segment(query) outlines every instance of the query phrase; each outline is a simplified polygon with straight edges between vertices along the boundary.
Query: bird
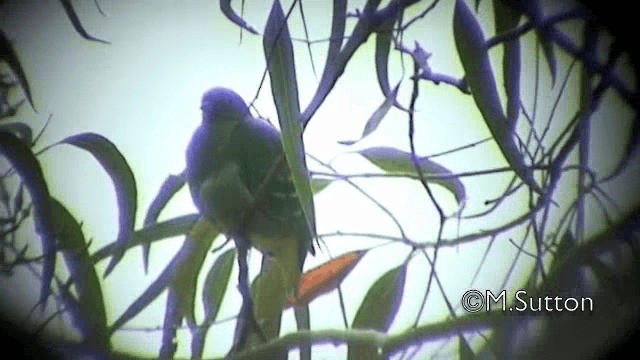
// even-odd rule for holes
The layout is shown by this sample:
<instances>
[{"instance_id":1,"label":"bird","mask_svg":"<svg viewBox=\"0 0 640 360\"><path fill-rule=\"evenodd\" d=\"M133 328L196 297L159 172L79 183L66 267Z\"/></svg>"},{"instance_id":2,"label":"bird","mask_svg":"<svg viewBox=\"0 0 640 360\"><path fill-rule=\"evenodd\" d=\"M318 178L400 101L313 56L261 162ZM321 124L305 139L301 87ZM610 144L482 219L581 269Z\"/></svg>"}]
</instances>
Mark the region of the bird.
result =
<instances>
[{"instance_id":1,"label":"bird","mask_svg":"<svg viewBox=\"0 0 640 360\"><path fill-rule=\"evenodd\" d=\"M214 225L230 238L244 239L270 259L268 269L261 274L254 297L256 319L267 340L279 336L280 321L286 298L295 292L308 253L315 255L312 232L307 223L292 180L291 171L285 159L281 133L267 121L253 117L247 105L239 94L227 88L216 87L204 92L201 101L202 121L189 142L186 154L186 180L194 203L203 218Z\"/></svg>"}]
</instances>

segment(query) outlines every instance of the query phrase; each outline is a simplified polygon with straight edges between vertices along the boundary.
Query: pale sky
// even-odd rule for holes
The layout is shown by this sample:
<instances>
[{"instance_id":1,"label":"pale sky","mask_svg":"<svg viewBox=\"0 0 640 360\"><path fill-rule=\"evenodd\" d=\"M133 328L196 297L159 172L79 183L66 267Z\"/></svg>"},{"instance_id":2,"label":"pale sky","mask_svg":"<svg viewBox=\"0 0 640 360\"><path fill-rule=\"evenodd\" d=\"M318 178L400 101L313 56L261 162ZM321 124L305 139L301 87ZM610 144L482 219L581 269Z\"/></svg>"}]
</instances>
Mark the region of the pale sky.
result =
<instances>
[{"instance_id":1,"label":"pale sky","mask_svg":"<svg viewBox=\"0 0 640 360\"><path fill-rule=\"evenodd\" d=\"M137 229L141 227L147 208L165 178L184 170L186 145L200 121L199 101L204 90L217 86L231 87L248 102L255 96L265 65L261 37L241 31L221 14L216 1L98 1L107 16L102 16L91 1L73 2L87 32L112 44L107 45L85 41L75 32L58 1L6 1L0 14L0 25L14 45L31 86L38 113L24 106L17 117L39 129L51 113L52 119L38 148L81 132L93 131L109 138L126 157L135 175L138 189ZM333 164L339 171L349 174L379 171L362 157L348 152L372 146L392 146L408 151L406 114L393 108L376 132L350 149L336 142L358 138L367 120L384 99L375 78L375 35L354 55L344 74L308 126L304 139L307 152ZM117 208L112 184L99 164L86 151L61 145L40 156L51 193L63 202L82 223L86 238L94 239L89 249L94 251L116 239L117 232ZM416 117L416 144L419 155L435 154L491 136L471 97L452 87L423 82ZM462 293L469 288L498 289L518 250L508 239L519 242L525 228L517 227L498 236L473 286L471 282L490 238L440 250L436 269L449 299L457 306ZM315 198L319 234L340 231L399 235L387 216L346 183L336 182ZM411 240L435 243L438 224L437 213L418 181L395 179L356 179L359 184L398 217ZM181 237L158 242L152 247L149 274L144 275L140 248L130 250L109 278L102 281L109 324L113 322L165 267L182 243ZM444 1L405 34L404 44L412 49L415 39L432 55L428 62L433 71L459 78L463 76L451 29L453 2ZM607 94L602 110L593 117L592 165L595 171L608 172L621 152L621 134L628 132L630 114L612 93ZM370 251L343 283L347 316L351 321L368 288L381 274L402 263L411 249L395 243ZM526 212L527 192L520 191L489 216L471 220L448 220L442 237L449 239L495 227ZM424 257L417 256L410 263L402 305L390 331L397 332L412 326L431 270ZM495 142L490 142L436 159L453 173L507 166ZM462 179L468 199L464 214L473 214L485 209L484 201L500 195L513 175L509 172ZM325 58L326 42L312 47L318 77L314 76L305 44L294 42L301 105L304 110L316 88ZM116 348L147 355L158 354L161 332L118 331L111 340ZM546 63L542 59L538 115L544 124L570 61L568 56L557 49L558 75L555 88L551 89ZM336 291L311 303L312 329L343 328ZM326 39L330 34L331 3L307 0L304 4L310 39ZM532 106L535 58L533 34L523 39L522 102L530 110ZM0 299L16 314L25 314L37 298L37 286L30 287L2 278L15 296ZM577 106L578 66L559 105L549 136L557 135ZM230 346L233 321L212 327L205 354L221 356ZM333 237L325 240L332 256L382 243L376 240L352 237ZM161 326L165 302L163 296L124 327L128 328ZM637 161L619 182L605 188L628 209L628 194L640 190L629 180L638 175ZM187 190L182 190L161 215L161 221L196 211ZM261 32L271 4L266 1L246 1L245 19ZM420 323L444 320L448 314L440 292L434 289ZM218 318L226 318L237 313L240 296L235 290L235 270ZM262 115L278 122L267 81L256 104ZM507 286L518 287L534 263L532 258L522 255ZM453 197L446 189L433 185L437 198L449 216L458 209ZM482 1L479 14L485 34L493 34L491 1ZM575 187L575 173L562 183L555 200L565 206ZM501 47L491 50L493 68L502 97ZM392 87L403 77L398 54L393 53L389 66ZM587 231L589 235L603 226L601 213L591 205ZM293 38L305 37L297 9L289 22ZM188 356L190 336L188 330L180 330L178 356ZM398 100L408 106L411 84L405 73ZM330 253L322 251L306 260L307 269L327 261ZM286 312L282 332L296 331L291 311ZM429 1L404 14L407 19L422 11ZM252 276L258 272L260 256L252 256ZM330 345L318 350L326 358L335 351ZM202 270L206 272L216 255L209 255ZM520 117L522 135L527 133L526 120ZM102 275L107 262L97 264L97 273ZM566 27L570 33L580 33L573 24ZM528 251L535 251L531 240L524 245ZM348 19L347 34L356 20ZM447 356L456 346L439 353ZM349 2L349 9L362 8ZM320 169L311 160L310 169ZM407 71L413 67L406 58ZM232 5L239 10L239 0Z\"/></svg>"}]
</instances>

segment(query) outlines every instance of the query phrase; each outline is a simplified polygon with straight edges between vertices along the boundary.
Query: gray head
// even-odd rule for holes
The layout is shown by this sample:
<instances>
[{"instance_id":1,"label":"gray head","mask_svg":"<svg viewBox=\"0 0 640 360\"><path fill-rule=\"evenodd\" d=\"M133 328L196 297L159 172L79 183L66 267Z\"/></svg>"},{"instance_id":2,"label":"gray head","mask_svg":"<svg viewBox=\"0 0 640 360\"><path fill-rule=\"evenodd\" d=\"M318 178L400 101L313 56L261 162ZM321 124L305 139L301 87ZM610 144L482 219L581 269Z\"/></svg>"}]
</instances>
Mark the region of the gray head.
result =
<instances>
[{"instance_id":1,"label":"gray head","mask_svg":"<svg viewBox=\"0 0 640 360\"><path fill-rule=\"evenodd\" d=\"M249 114L249 110L243 99L235 92L229 89L221 87L216 87L205 92L202 97L201 107L203 119L203 124L210 124L214 121L240 120Z\"/></svg>"}]
</instances>

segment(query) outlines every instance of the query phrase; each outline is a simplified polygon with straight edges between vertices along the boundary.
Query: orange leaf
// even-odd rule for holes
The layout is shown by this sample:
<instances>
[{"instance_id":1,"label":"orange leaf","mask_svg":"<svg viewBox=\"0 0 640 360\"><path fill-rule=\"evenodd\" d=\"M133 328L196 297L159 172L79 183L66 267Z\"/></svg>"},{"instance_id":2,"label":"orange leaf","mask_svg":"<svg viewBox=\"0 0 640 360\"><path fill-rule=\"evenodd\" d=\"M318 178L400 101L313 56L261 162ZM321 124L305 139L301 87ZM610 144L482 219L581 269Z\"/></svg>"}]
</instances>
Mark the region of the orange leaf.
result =
<instances>
[{"instance_id":1,"label":"orange leaf","mask_svg":"<svg viewBox=\"0 0 640 360\"><path fill-rule=\"evenodd\" d=\"M345 254L304 273L301 277L298 286L296 298L292 296L287 299L285 307L306 305L318 297L335 289L352 270L366 252L366 250L359 250L351 252Z\"/></svg>"}]
</instances>

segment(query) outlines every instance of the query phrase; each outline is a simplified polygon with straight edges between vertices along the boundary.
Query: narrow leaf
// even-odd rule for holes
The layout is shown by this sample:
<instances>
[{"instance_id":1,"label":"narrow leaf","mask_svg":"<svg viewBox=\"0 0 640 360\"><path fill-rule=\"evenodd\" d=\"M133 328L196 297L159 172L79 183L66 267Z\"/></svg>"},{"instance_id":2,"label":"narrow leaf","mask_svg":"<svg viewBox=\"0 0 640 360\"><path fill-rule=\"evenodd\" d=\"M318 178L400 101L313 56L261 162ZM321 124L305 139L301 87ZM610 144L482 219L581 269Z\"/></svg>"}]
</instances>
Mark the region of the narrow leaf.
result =
<instances>
[{"instance_id":1,"label":"narrow leaf","mask_svg":"<svg viewBox=\"0 0 640 360\"><path fill-rule=\"evenodd\" d=\"M21 178L30 195L34 210L35 231L38 233L42 243L43 265L41 285L40 303L43 309L50 294L50 286L53 279L56 257L55 229L53 222L50 195L40 164L27 145L10 132L6 131L0 131L0 151L6 158Z\"/></svg>"},{"instance_id":2,"label":"narrow leaf","mask_svg":"<svg viewBox=\"0 0 640 360\"><path fill-rule=\"evenodd\" d=\"M306 272L301 276L295 297L289 297L286 303L286 307L306 305L322 295L332 291L338 287L344 279L355 267L366 252L361 250L350 252L345 254Z\"/></svg>"},{"instance_id":3,"label":"narrow leaf","mask_svg":"<svg viewBox=\"0 0 640 360\"><path fill-rule=\"evenodd\" d=\"M130 304L127 308L114 322L109 329L110 334L118 330L123 325L135 317L157 298L169 285L174 270L176 258L174 258L171 262L153 282L147 287L139 297Z\"/></svg>"},{"instance_id":4,"label":"narrow leaf","mask_svg":"<svg viewBox=\"0 0 640 360\"><path fill-rule=\"evenodd\" d=\"M31 147L33 143L33 132L30 126L26 124L19 122L10 123L0 126L0 130L9 131L16 135L25 145Z\"/></svg>"},{"instance_id":5,"label":"narrow leaf","mask_svg":"<svg viewBox=\"0 0 640 360\"><path fill-rule=\"evenodd\" d=\"M192 288L195 293L195 283L188 278L190 274L197 273L202 265L200 258L203 260L215 236L209 236L194 241L187 237L183 243L182 247L158 277L151 284L124 312L110 327L111 334L136 316L150 304L166 289L170 287L175 291L183 291L188 298ZM189 313L188 299L182 298L177 304L180 310L180 314ZM180 285L175 284L179 279L187 283ZM191 312L194 304L191 301ZM191 299L193 302L193 295Z\"/></svg>"},{"instance_id":6,"label":"narrow leaf","mask_svg":"<svg viewBox=\"0 0 640 360\"><path fill-rule=\"evenodd\" d=\"M346 22L347 2L343 0L333 0L332 17L332 22L331 33L324 72L323 76L328 73L328 69L331 69L336 58L339 54L344 40L345 26Z\"/></svg>"},{"instance_id":7,"label":"narrow leaf","mask_svg":"<svg viewBox=\"0 0 640 360\"><path fill-rule=\"evenodd\" d=\"M332 179L320 178L312 178L311 181L310 185L311 185L312 192L315 196L317 194L329 186L333 181Z\"/></svg>"},{"instance_id":8,"label":"narrow leaf","mask_svg":"<svg viewBox=\"0 0 640 360\"><path fill-rule=\"evenodd\" d=\"M552 86L555 85L557 70L557 62L554 49L553 40L543 31L536 29L536 34L540 42L541 47L550 72L552 82ZM542 4L539 2L532 2L525 5L526 12L535 19L532 19L535 21L543 20L543 13Z\"/></svg>"},{"instance_id":9,"label":"narrow leaf","mask_svg":"<svg viewBox=\"0 0 640 360\"><path fill-rule=\"evenodd\" d=\"M411 154L395 148L387 147L373 147L356 151L375 165L388 173L401 174L409 176L415 179L419 176L415 169ZM451 192L454 196L459 206L462 207L466 201L466 191L464 186L458 178L433 178L440 176L447 176L453 174L448 169L427 157L419 157L417 161L427 182L433 183L442 186Z\"/></svg>"},{"instance_id":10,"label":"narrow leaf","mask_svg":"<svg viewBox=\"0 0 640 360\"><path fill-rule=\"evenodd\" d=\"M178 327L181 325L182 317L179 304L180 300L179 299L180 295L177 289L171 287L168 292L162 331L161 346L159 353L158 359L164 360L165 359L173 359L177 349L177 345L176 335Z\"/></svg>"},{"instance_id":11,"label":"narrow leaf","mask_svg":"<svg viewBox=\"0 0 640 360\"><path fill-rule=\"evenodd\" d=\"M390 270L377 280L368 291L353 320L352 327L358 329L370 329L385 332L389 329L399 309L404 290L406 271L406 266L400 266ZM348 353L348 359L369 359L378 358L378 349L363 345L357 344L349 344Z\"/></svg>"},{"instance_id":12,"label":"narrow leaf","mask_svg":"<svg viewBox=\"0 0 640 360\"><path fill-rule=\"evenodd\" d=\"M393 105L396 99L397 94L400 84L397 84L393 90L389 92L386 98L383 102L374 112L369 119L365 125L363 132L360 139L352 141L339 141L340 144L347 145L351 145L361 140L376 130L379 125Z\"/></svg>"},{"instance_id":13,"label":"narrow leaf","mask_svg":"<svg viewBox=\"0 0 640 360\"><path fill-rule=\"evenodd\" d=\"M470 88L475 102L500 149L507 162L524 182L538 193L543 195L543 191L534 179L532 170L526 166L520 153L512 131L502 109L488 55L483 32L476 18L463 0L456 0L453 22L454 37L461 62L465 71L465 76Z\"/></svg>"},{"instance_id":14,"label":"narrow leaf","mask_svg":"<svg viewBox=\"0 0 640 360\"><path fill-rule=\"evenodd\" d=\"M393 26L396 21L396 17L390 17L385 19L380 26L376 36L375 55L376 71L378 82L385 98L392 98L392 104L399 108L404 109L397 101L395 96L391 96L392 91L390 87L388 73L388 64L392 39L393 41Z\"/></svg>"},{"instance_id":15,"label":"narrow leaf","mask_svg":"<svg viewBox=\"0 0 640 360\"><path fill-rule=\"evenodd\" d=\"M105 44L110 44L110 42L94 37L87 32L84 28L70 0L60 0L61 3L67 16L68 17L77 33L87 40L93 41Z\"/></svg>"},{"instance_id":16,"label":"narrow leaf","mask_svg":"<svg viewBox=\"0 0 640 360\"><path fill-rule=\"evenodd\" d=\"M0 29L0 61L4 61L9 67L14 74L18 82L22 88L27 99L32 108L35 110L35 106L33 100L30 88L24 71L15 52L11 43L6 36L4 32Z\"/></svg>"},{"instance_id":17,"label":"narrow leaf","mask_svg":"<svg viewBox=\"0 0 640 360\"><path fill-rule=\"evenodd\" d=\"M550 71L551 78L552 82L552 86L555 85L556 76L557 72L557 62L555 54L554 47L552 40L543 32L537 30L538 37L540 41L540 45L542 46L543 53Z\"/></svg>"},{"instance_id":18,"label":"narrow leaf","mask_svg":"<svg viewBox=\"0 0 640 360\"><path fill-rule=\"evenodd\" d=\"M519 115L520 105L520 84L521 62L521 54L520 39L518 38L504 43L503 62L503 78L505 91L507 98L507 120L513 132ZM503 33L517 27L521 17L521 13L516 9L511 7L502 0L494 0L495 28L497 34Z\"/></svg>"},{"instance_id":19,"label":"narrow leaf","mask_svg":"<svg viewBox=\"0 0 640 360\"><path fill-rule=\"evenodd\" d=\"M199 217L199 214L190 214L178 217L143 228L134 232L132 236L133 240L126 244L127 248L168 238L187 234ZM122 249L117 240L100 249L92 255L91 260L95 263L108 257Z\"/></svg>"},{"instance_id":20,"label":"narrow leaf","mask_svg":"<svg viewBox=\"0 0 640 360\"><path fill-rule=\"evenodd\" d=\"M150 205L144 220L144 226L147 227L156 223L161 212L177 192L184 186L185 182L184 178L181 176L169 175L162 184L158 193ZM143 259L145 274L148 270L148 262L151 243L145 243L143 246Z\"/></svg>"},{"instance_id":21,"label":"narrow leaf","mask_svg":"<svg viewBox=\"0 0 640 360\"><path fill-rule=\"evenodd\" d=\"M79 222L73 216L65 206L57 200L52 197L51 202L57 240L72 281L75 287L77 295L77 305L78 315L76 319L77 326L85 341L107 347L109 342L106 319L106 313L102 289L95 268L90 260L86 241Z\"/></svg>"},{"instance_id":22,"label":"narrow leaf","mask_svg":"<svg viewBox=\"0 0 640 360\"><path fill-rule=\"evenodd\" d=\"M640 117L636 116L633 120L624 149L624 153L617 163L613 171L608 175L602 179L603 182L611 179L618 176L627 166L640 146Z\"/></svg>"},{"instance_id":23,"label":"narrow leaf","mask_svg":"<svg viewBox=\"0 0 640 360\"><path fill-rule=\"evenodd\" d=\"M178 259L176 271L171 286L177 290L179 294L179 302L181 313L190 325L195 325L194 308L194 302L198 276L201 270L204 260L213 241L217 237L218 233L213 234L205 234L200 238L187 236L185 240L185 244L176 257Z\"/></svg>"},{"instance_id":24,"label":"narrow leaf","mask_svg":"<svg viewBox=\"0 0 640 360\"><path fill-rule=\"evenodd\" d=\"M110 177L114 185L117 200L119 215L119 222L118 243L122 246L121 250L115 253L104 274L105 278L111 272L123 256L125 248L124 244L131 240L135 222L135 218L137 206L137 192L135 180L133 173L126 160L114 144L106 138L101 135L93 133L83 133L66 138L61 142L79 147L91 153L106 171Z\"/></svg>"},{"instance_id":25,"label":"narrow leaf","mask_svg":"<svg viewBox=\"0 0 640 360\"><path fill-rule=\"evenodd\" d=\"M313 201L313 194L311 190L305 158L304 145L302 139L302 127L300 121L300 110L293 48L286 20L279 1L275 0L273 4L265 29L263 41L263 46L271 82L271 87L283 136L283 144L286 158L292 173L292 179L312 236L316 239L315 211Z\"/></svg>"},{"instance_id":26,"label":"narrow leaf","mask_svg":"<svg viewBox=\"0 0 640 360\"><path fill-rule=\"evenodd\" d=\"M258 32L252 27L233 10L231 6L231 0L220 0L220 7L221 11L229 20L237 25L253 34L258 34Z\"/></svg>"},{"instance_id":27,"label":"narrow leaf","mask_svg":"<svg viewBox=\"0 0 640 360\"><path fill-rule=\"evenodd\" d=\"M210 327L216 319L230 279L236 253L235 249L230 249L217 258L211 267L206 277L202 294L202 300L204 308L204 318L200 326L196 328L192 335L191 348L191 355L192 359L198 359L202 358L206 336Z\"/></svg>"},{"instance_id":28,"label":"narrow leaf","mask_svg":"<svg viewBox=\"0 0 640 360\"><path fill-rule=\"evenodd\" d=\"M163 342L162 349L169 345L168 340L174 341L176 329L181 325L183 319L185 319L192 332L196 332L197 326L194 313L194 304L198 278L206 256L215 236L206 236L200 239L192 238L187 236L183 247L176 257L176 263L175 272L169 288L163 332Z\"/></svg>"}]
</instances>

